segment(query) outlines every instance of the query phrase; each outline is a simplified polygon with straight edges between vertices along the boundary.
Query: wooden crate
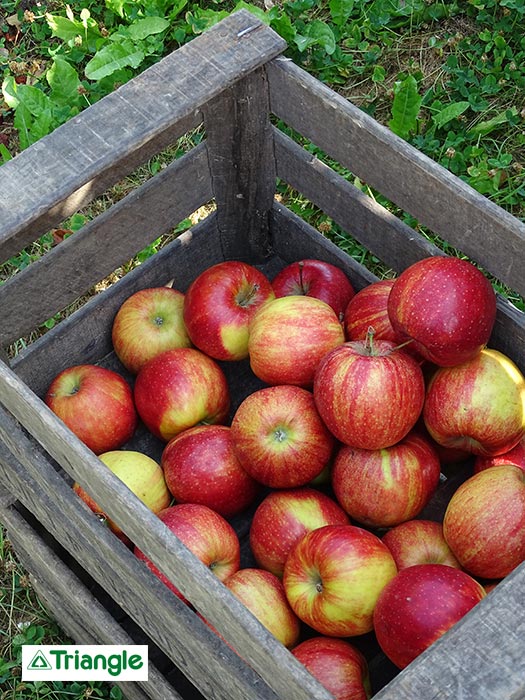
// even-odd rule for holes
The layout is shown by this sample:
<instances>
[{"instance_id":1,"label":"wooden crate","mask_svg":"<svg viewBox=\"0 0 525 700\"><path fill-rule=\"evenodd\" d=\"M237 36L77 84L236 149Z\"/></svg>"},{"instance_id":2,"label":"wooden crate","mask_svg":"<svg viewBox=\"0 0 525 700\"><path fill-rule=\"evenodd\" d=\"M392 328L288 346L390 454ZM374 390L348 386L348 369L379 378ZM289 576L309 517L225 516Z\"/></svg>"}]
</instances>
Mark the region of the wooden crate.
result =
<instances>
[{"instance_id":1,"label":"wooden crate","mask_svg":"<svg viewBox=\"0 0 525 700\"><path fill-rule=\"evenodd\" d=\"M118 369L111 345L110 325L118 307L134 290L171 280L183 292L198 272L223 259L243 259L272 275L289 262L305 257L318 257L342 266L358 290L376 278L274 198L276 177L290 184L398 273L414 261L441 252L422 236L273 126L277 117L336 161L520 294L525 294L525 226L283 57L284 41L252 15L241 10L94 105L0 168L0 251L5 261L186 133L203 123L205 140L0 287L1 344L4 348L67 306L157 238L207 202L214 201L217 210L22 351L11 363L0 363L0 517L37 590L65 630L79 643L149 643L151 660L150 681L122 687L129 699L208 698L230 700L327 700L331 697L194 556L166 529L45 406L41 398L54 375L67 366L91 361ZM524 697L525 567L518 568L446 635L400 674L381 654L370 634L356 640L368 654L376 700L427 698L484 698L508 700ZM234 648L242 650L242 659L157 579L71 492L71 482L77 479ZM492 343L525 369L525 325L522 313L500 298ZM234 399L232 412L246 394L259 385L245 362L226 367ZM459 480L445 478L431 508L438 518ZM140 429L131 445L158 457L163 446ZM233 519L242 540L244 565L251 561L247 541L248 519Z\"/></svg>"}]
</instances>

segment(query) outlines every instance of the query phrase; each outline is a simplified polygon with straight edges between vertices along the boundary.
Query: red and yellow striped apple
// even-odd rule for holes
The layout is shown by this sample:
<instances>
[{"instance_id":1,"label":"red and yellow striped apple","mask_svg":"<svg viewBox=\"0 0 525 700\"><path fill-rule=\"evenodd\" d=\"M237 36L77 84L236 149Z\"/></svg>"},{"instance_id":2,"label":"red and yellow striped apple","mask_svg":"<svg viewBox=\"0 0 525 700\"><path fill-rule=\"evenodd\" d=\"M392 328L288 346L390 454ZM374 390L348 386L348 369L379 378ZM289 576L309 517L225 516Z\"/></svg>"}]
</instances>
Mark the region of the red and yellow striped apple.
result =
<instances>
[{"instance_id":1,"label":"red and yellow striped apple","mask_svg":"<svg viewBox=\"0 0 525 700\"><path fill-rule=\"evenodd\" d=\"M399 570L418 564L427 564L431 563L446 565L461 569L461 565L444 539L442 523L438 521L419 519L412 519L399 524L389 530L383 535L382 540L388 547L392 554Z\"/></svg>"}]
</instances>

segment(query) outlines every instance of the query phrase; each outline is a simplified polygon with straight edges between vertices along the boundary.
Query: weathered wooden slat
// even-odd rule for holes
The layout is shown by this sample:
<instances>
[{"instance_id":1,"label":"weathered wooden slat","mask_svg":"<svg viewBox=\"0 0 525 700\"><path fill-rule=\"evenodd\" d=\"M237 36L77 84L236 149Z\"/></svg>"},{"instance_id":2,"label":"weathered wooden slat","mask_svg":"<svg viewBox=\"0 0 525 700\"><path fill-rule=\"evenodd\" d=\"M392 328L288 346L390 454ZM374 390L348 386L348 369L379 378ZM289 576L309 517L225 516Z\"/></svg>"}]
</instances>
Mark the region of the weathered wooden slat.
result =
<instances>
[{"instance_id":1,"label":"weathered wooden slat","mask_svg":"<svg viewBox=\"0 0 525 700\"><path fill-rule=\"evenodd\" d=\"M158 237L167 232L213 197L207 166L206 146L201 144L113 206L0 287L0 304L3 320L0 336L2 345L6 345L22 337L84 294L95 284L111 273Z\"/></svg>"},{"instance_id":2,"label":"weathered wooden slat","mask_svg":"<svg viewBox=\"0 0 525 700\"><path fill-rule=\"evenodd\" d=\"M274 113L367 183L473 259L488 271L520 294L525 295L525 279L522 272L525 267L525 225L439 165L291 62L278 57L267 65L270 86L271 108Z\"/></svg>"},{"instance_id":3,"label":"weathered wooden slat","mask_svg":"<svg viewBox=\"0 0 525 700\"><path fill-rule=\"evenodd\" d=\"M273 155L272 133L269 118L269 100L266 76L263 69L259 69L208 103L203 110L207 137L209 164L218 214L218 227L225 258L242 260L257 263L269 256L268 225L268 213L271 208L275 191L275 161Z\"/></svg>"},{"instance_id":4,"label":"weathered wooden slat","mask_svg":"<svg viewBox=\"0 0 525 700\"><path fill-rule=\"evenodd\" d=\"M30 575L32 585L40 599L65 632L79 644L116 644L127 645L136 643L111 616L108 612L14 507L0 511L3 524L7 528L8 536L24 568ZM128 700L147 700L152 697L158 700L183 700L181 696L150 661L148 672L149 681L132 683L126 682L117 683Z\"/></svg>"},{"instance_id":5,"label":"weathered wooden slat","mask_svg":"<svg viewBox=\"0 0 525 700\"><path fill-rule=\"evenodd\" d=\"M156 138L179 121L191 118L202 105L238 80L280 53L286 46L285 41L248 11L242 10L174 52L21 153L1 168L0 185L0 241L1 261L6 259L91 199L92 194L101 192L96 178L103 178L105 187L113 179L120 177L131 154Z\"/></svg>"},{"instance_id":6,"label":"weathered wooden slat","mask_svg":"<svg viewBox=\"0 0 525 700\"><path fill-rule=\"evenodd\" d=\"M68 551L86 566L101 585L107 586L129 615L145 629L151 630L157 643L185 672L206 697L236 700L263 698L275 700L275 695L292 700L309 700L313 695L321 700L332 697L320 685L197 558L167 529L165 525L86 448L25 386L8 367L2 366L0 370L0 396L5 407L38 441L40 445L28 439L5 410L0 411L0 452L9 452L0 461L0 474L9 481L18 498ZM108 514L175 585L234 648L242 649L242 656L269 685L259 684L250 669L201 622L185 616L188 612L167 589L150 575L147 569L87 510L48 460L41 446L60 464L73 479L78 480ZM185 645L180 648L169 648L178 632ZM171 616L163 605L173 605ZM108 576L108 567L113 563L112 574Z\"/></svg>"}]
</instances>

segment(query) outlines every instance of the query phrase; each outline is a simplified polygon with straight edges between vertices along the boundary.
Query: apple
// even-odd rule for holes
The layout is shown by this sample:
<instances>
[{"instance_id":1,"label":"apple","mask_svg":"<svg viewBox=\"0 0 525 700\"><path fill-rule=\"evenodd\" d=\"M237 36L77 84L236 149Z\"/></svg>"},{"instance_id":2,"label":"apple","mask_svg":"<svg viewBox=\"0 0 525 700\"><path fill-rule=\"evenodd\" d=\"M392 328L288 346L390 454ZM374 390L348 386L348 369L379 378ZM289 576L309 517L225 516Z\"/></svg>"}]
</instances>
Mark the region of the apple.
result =
<instances>
[{"instance_id":1,"label":"apple","mask_svg":"<svg viewBox=\"0 0 525 700\"><path fill-rule=\"evenodd\" d=\"M448 503L443 520L443 533L446 541L454 554L465 569L474 576L486 579L499 579L504 577L525 560L525 471L513 465L503 464L474 474L458 487Z\"/></svg>"},{"instance_id":2,"label":"apple","mask_svg":"<svg viewBox=\"0 0 525 700\"><path fill-rule=\"evenodd\" d=\"M390 291L394 283L394 279L386 279L369 284L357 292L346 307L343 320L346 340L365 340L370 327L374 328L374 338L392 341L398 345L401 341L392 327L388 313L387 304Z\"/></svg>"},{"instance_id":3,"label":"apple","mask_svg":"<svg viewBox=\"0 0 525 700\"><path fill-rule=\"evenodd\" d=\"M343 446L336 455L332 472L332 485L336 499L353 520L370 527L391 527L417 516L433 495L438 485L440 476L440 464L437 454L429 442L416 432L411 432L403 439L391 447L374 450Z\"/></svg>"},{"instance_id":4,"label":"apple","mask_svg":"<svg viewBox=\"0 0 525 700\"><path fill-rule=\"evenodd\" d=\"M241 403L234 414L231 424L231 436L235 453L244 469L257 481L272 488L287 488L304 485L320 474L330 460L335 440L322 421L317 411L312 393L306 389L293 385L279 385L262 388L251 393Z\"/></svg>"},{"instance_id":5,"label":"apple","mask_svg":"<svg viewBox=\"0 0 525 700\"><path fill-rule=\"evenodd\" d=\"M137 426L137 415L134 404L132 390L124 378L114 371L93 364L84 364L69 367L60 372L51 382L44 398L46 404L66 425L70 430L96 454L99 454L119 448L131 438Z\"/></svg>"},{"instance_id":6,"label":"apple","mask_svg":"<svg viewBox=\"0 0 525 700\"><path fill-rule=\"evenodd\" d=\"M226 519L207 506L200 504L184 504L171 505L156 514L169 529L189 550L223 582L240 569L240 545L238 537L234 529ZM159 570L141 549L135 546L134 552L162 582L180 598L185 600L184 596L170 580Z\"/></svg>"},{"instance_id":7,"label":"apple","mask_svg":"<svg viewBox=\"0 0 525 700\"><path fill-rule=\"evenodd\" d=\"M464 571L440 564L421 564L402 569L383 589L377 602L373 616L376 638L385 655L399 668L403 669L447 631L485 597L486 593L482 585Z\"/></svg>"},{"instance_id":8,"label":"apple","mask_svg":"<svg viewBox=\"0 0 525 700\"><path fill-rule=\"evenodd\" d=\"M499 455L486 457L480 456L475 456L473 471L477 473L493 466L504 464L513 464L524 470L525 470L525 436L511 449Z\"/></svg>"},{"instance_id":9,"label":"apple","mask_svg":"<svg viewBox=\"0 0 525 700\"><path fill-rule=\"evenodd\" d=\"M317 298L328 303L339 317L343 315L349 302L355 294L354 289L348 278L341 268L322 260L314 259L304 259L290 264L281 270L272 281L272 286L276 297L295 295L305 295Z\"/></svg>"},{"instance_id":10,"label":"apple","mask_svg":"<svg viewBox=\"0 0 525 700\"><path fill-rule=\"evenodd\" d=\"M239 513L248 507L258 495L260 486L242 467L234 451L231 436L231 428L223 425L200 425L186 430L172 438L163 450L161 462L168 488L176 501L180 503L198 503L206 505L228 519Z\"/></svg>"},{"instance_id":11,"label":"apple","mask_svg":"<svg viewBox=\"0 0 525 700\"><path fill-rule=\"evenodd\" d=\"M292 610L287 600L282 582L278 577L266 570L251 567L240 569L226 580L225 585L232 594L242 602L267 630L273 634L284 646L290 648L297 644L300 632L300 621Z\"/></svg>"},{"instance_id":12,"label":"apple","mask_svg":"<svg viewBox=\"0 0 525 700\"><path fill-rule=\"evenodd\" d=\"M415 565L432 563L446 565L460 569L461 565L444 539L442 522L422 519L412 519L394 526L383 535L382 540L388 547L392 554L399 570Z\"/></svg>"},{"instance_id":13,"label":"apple","mask_svg":"<svg viewBox=\"0 0 525 700\"><path fill-rule=\"evenodd\" d=\"M373 627L373 613L380 591L397 573L395 562L387 546L372 532L353 525L327 525L308 532L297 542L288 555L284 568L283 583L289 603L298 617L321 635L340 637L360 635L371 631Z\"/></svg>"},{"instance_id":14,"label":"apple","mask_svg":"<svg viewBox=\"0 0 525 700\"><path fill-rule=\"evenodd\" d=\"M251 522L249 533L250 548L259 566L282 578L286 557L297 541L306 533L319 527L332 524L350 524L350 519L343 509L332 498L320 491L307 486L294 489L273 490L263 499L256 509Z\"/></svg>"},{"instance_id":15,"label":"apple","mask_svg":"<svg viewBox=\"0 0 525 700\"><path fill-rule=\"evenodd\" d=\"M294 295L277 298L267 302L257 310L250 325L248 348L251 368L254 374L264 382L271 385L290 384L309 388L313 383L315 370L321 358L329 351L344 342L344 331L336 313L326 302L309 296Z\"/></svg>"},{"instance_id":16,"label":"apple","mask_svg":"<svg viewBox=\"0 0 525 700\"><path fill-rule=\"evenodd\" d=\"M167 507L172 499L167 487L161 466L148 455L132 450L114 450L99 455L99 459L153 512L157 513ZM129 545L130 541L116 522L109 518L97 503L77 481L72 486L75 493L87 504L90 509L104 519L109 528L124 542Z\"/></svg>"},{"instance_id":17,"label":"apple","mask_svg":"<svg viewBox=\"0 0 525 700\"><path fill-rule=\"evenodd\" d=\"M313 392L316 405L322 419L336 438L347 445L371 450L384 448L399 442L414 426L419 417L424 403L425 385L421 368L414 358L396 347L393 342L385 340L373 340L371 332L364 341L349 341L333 349L322 358L315 374Z\"/></svg>"},{"instance_id":18,"label":"apple","mask_svg":"<svg viewBox=\"0 0 525 700\"><path fill-rule=\"evenodd\" d=\"M507 356L496 350L485 348L472 359L456 366L439 368L433 375L427 388L423 417L428 432L436 442L446 447L459 448L480 456L492 456L504 453L516 446L525 434L525 379L518 368Z\"/></svg>"},{"instance_id":19,"label":"apple","mask_svg":"<svg viewBox=\"0 0 525 700\"><path fill-rule=\"evenodd\" d=\"M426 257L410 266L396 278L388 299L388 313L395 332L405 340L410 340L423 357L439 366L454 366L474 358L488 342L495 322L496 312L496 297L493 287L483 273L467 260L446 256Z\"/></svg>"},{"instance_id":20,"label":"apple","mask_svg":"<svg viewBox=\"0 0 525 700\"><path fill-rule=\"evenodd\" d=\"M182 347L190 347L191 343L184 322L182 313L184 298L182 292L167 286L141 289L126 299L120 307L114 319L112 327L112 339L114 351L122 364L131 374L137 374L146 361L166 350Z\"/></svg>"},{"instance_id":21,"label":"apple","mask_svg":"<svg viewBox=\"0 0 525 700\"><path fill-rule=\"evenodd\" d=\"M230 393L226 378L220 366L211 358L195 348L181 348L165 351L148 361L139 372L136 378L134 390L135 404L140 417L148 429L155 435L166 442L179 433L200 423L211 424L220 424L225 422L228 416L230 401Z\"/></svg>"},{"instance_id":22,"label":"apple","mask_svg":"<svg viewBox=\"0 0 525 700\"><path fill-rule=\"evenodd\" d=\"M239 261L225 261L207 268L193 280L185 295L183 313L184 321L190 337L195 346L214 359L232 361L247 358L248 352L249 324L256 310L266 301L274 298L274 293L270 282L266 276L252 265Z\"/></svg>"},{"instance_id":23,"label":"apple","mask_svg":"<svg viewBox=\"0 0 525 700\"><path fill-rule=\"evenodd\" d=\"M346 640L320 636L317 636L304 640L290 651L322 685L334 696L335 700L369 700L372 695L368 665L366 658L358 648Z\"/></svg>"}]
</instances>

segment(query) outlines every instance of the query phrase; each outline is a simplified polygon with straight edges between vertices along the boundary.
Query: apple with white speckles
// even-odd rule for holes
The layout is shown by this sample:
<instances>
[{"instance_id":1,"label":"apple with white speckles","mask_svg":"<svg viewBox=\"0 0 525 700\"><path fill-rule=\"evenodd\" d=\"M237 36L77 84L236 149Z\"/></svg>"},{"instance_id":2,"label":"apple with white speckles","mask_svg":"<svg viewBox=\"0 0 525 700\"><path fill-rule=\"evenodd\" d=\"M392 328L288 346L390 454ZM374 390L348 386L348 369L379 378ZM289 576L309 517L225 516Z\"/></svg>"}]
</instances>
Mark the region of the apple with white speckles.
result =
<instances>
[{"instance_id":1,"label":"apple with white speckles","mask_svg":"<svg viewBox=\"0 0 525 700\"><path fill-rule=\"evenodd\" d=\"M242 360L248 356L249 324L255 312L266 301L275 297L270 281L262 272L255 267L241 261L225 261L207 268L193 280L185 295L183 311L183 317L190 337L195 346L214 359L228 361Z\"/></svg>"},{"instance_id":2,"label":"apple with white speckles","mask_svg":"<svg viewBox=\"0 0 525 700\"><path fill-rule=\"evenodd\" d=\"M422 519L413 519L404 522L388 530L382 538L383 542L388 546L399 570L418 564L427 564L431 563L446 565L461 569L461 565L444 538L442 522Z\"/></svg>"},{"instance_id":3,"label":"apple with white speckles","mask_svg":"<svg viewBox=\"0 0 525 700\"><path fill-rule=\"evenodd\" d=\"M230 427L223 425L201 425L184 431L171 439L164 449L161 459L167 485L175 500L180 503L198 503L206 505L228 519L244 510L252 503L259 492L260 486L242 467L233 448Z\"/></svg>"},{"instance_id":4,"label":"apple with white speckles","mask_svg":"<svg viewBox=\"0 0 525 700\"><path fill-rule=\"evenodd\" d=\"M395 332L405 340L411 340L416 349L423 357L439 366L454 366L473 358L488 343L496 318L496 297L493 287L483 273L470 262L459 258L444 256L436 256L422 259L404 270L394 282L388 300L388 313Z\"/></svg>"},{"instance_id":5,"label":"apple with white speckles","mask_svg":"<svg viewBox=\"0 0 525 700\"><path fill-rule=\"evenodd\" d=\"M250 527L249 540L252 552L259 566L270 571L276 575L282 577L285 561L290 551L298 540L308 532L328 524L350 524L350 518L342 508L327 494L310 487L301 487L293 489L272 490L261 502L254 513Z\"/></svg>"},{"instance_id":6,"label":"apple with white speckles","mask_svg":"<svg viewBox=\"0 0 525 700\"><path fill-rule=\"evenodd\" d=\"M445 633L485 597L486 593L482 585L467 573L458 569L440 564L421 564L402 569L383 589L378 599L373 616L375 634L378 642L385 655L399 668L403 669Z\"/></svg>"}]
</instances>

